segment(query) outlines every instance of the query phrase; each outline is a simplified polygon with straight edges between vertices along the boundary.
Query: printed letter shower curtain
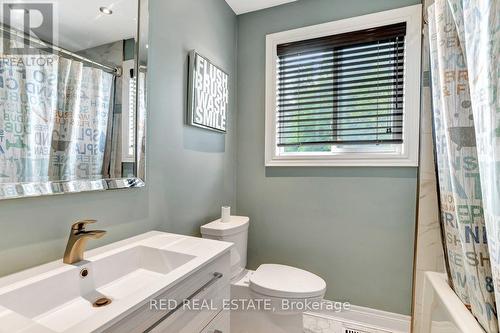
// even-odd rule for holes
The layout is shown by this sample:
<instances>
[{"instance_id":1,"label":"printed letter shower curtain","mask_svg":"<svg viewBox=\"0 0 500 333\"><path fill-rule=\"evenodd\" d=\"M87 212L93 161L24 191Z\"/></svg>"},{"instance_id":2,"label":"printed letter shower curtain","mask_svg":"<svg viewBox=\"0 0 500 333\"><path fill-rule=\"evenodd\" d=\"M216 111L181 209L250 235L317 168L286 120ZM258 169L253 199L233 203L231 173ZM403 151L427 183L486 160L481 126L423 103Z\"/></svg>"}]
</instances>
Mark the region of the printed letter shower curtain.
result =
<instances>
[{"instance_id":1,"label":"printed letter shower curtain","mask_svg":"<svg viewBox=\"0 0 500 333\"><path fill-rule=\"evenodd\" d=\"M500 58L500 0L437 0L428 9L431 59L435 144L440 194L441 212L451 284L460 299L466 304L487 333L499 332L497 310L500 305L500 105L499 100Z\"/></svg>"},{"instance_id":2,"label":"printed letter shower curtain","mask_svg":"<svg viewBox=\"0 0 500 333\"><path fill-rule=\"evenodd\" d=\"M113 114L111 108L114 76L99 69L84 66L81 62L64 58L56 55L38 54L5 56L0 64L0 183L37 182L84 179L89 180L102 178L105 148L109 119Z\"/></svg>"}]
</instances>

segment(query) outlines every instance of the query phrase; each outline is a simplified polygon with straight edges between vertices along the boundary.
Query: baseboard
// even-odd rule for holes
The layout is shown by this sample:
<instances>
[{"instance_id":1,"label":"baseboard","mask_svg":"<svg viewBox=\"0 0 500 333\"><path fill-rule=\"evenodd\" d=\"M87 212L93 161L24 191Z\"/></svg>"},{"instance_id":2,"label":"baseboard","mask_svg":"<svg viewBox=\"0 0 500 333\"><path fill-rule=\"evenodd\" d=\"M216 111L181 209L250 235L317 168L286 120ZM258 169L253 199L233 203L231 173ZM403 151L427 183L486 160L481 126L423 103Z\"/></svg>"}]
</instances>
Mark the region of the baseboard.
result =
<instances>
[{"instance_id":1,"label":"baseboard","mask_svg":"<svg viewBox=\"0 0 500 333\"><path fill-rule=\"evenodd\" d=\"M351 305L350 309L339 312L329 311L311 312L307 312L306 315L330 319L334 321L338 321L352 325L358 325L366 328L374 332L406 333L410 333L411 317L409 316L360 306Z\"/></svg>"}]
</instances>

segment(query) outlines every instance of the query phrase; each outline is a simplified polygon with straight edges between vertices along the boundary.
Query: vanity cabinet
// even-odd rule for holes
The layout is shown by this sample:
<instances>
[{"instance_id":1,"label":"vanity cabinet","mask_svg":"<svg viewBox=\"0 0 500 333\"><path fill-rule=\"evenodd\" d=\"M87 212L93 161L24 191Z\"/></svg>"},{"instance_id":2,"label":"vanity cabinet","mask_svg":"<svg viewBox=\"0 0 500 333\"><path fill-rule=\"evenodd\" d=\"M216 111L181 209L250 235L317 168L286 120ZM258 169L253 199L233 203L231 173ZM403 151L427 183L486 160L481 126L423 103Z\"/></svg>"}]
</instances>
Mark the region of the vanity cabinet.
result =
<instances>
[{"instance_id":1,"label":"vanity cabinet","mask_svg":"<svg viewBox=\"0 0 500 333\"><path fill-rule=\"evenodd\" d=\"M230 298L230 254L227 252L210 262L176 284L145 302L136 310L103 332L107 333L202 333L229 333L229 312L222 310L223 300ZM182 302L186 300L190 301L186 305Z\"/></svg>"},{"instance_id":2,"label":"vanity cabinet","mask_svg":"<svg viewBox=\"0 0 500 333\"><path fill-rule=\"evenodd\" d=\"M202 333L230 333L230 314L229 310L223 310L218 314L216 318L209 323L201 332Z\"/></svg>"}]
</instances>

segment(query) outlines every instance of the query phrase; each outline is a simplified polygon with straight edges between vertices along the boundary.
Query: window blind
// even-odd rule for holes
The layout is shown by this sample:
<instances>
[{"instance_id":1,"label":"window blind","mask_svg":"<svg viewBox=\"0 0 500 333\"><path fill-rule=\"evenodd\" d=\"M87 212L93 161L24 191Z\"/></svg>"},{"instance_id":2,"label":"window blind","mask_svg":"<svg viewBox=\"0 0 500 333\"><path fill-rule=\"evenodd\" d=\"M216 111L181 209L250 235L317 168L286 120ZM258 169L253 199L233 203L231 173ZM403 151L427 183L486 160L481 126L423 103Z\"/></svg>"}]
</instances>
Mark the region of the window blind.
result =
<instances>
[{"instance_id":1,"label":"window blind","mask_svg":"<svg viewBox=\"0 0 500 333\"><path fill-rule=\"evenodd\" d=\"M403 143L404 52L406 29L406 22L386 26L284 44L277 45L277 141L279 146Z\"/></svg>"}]
</instances>

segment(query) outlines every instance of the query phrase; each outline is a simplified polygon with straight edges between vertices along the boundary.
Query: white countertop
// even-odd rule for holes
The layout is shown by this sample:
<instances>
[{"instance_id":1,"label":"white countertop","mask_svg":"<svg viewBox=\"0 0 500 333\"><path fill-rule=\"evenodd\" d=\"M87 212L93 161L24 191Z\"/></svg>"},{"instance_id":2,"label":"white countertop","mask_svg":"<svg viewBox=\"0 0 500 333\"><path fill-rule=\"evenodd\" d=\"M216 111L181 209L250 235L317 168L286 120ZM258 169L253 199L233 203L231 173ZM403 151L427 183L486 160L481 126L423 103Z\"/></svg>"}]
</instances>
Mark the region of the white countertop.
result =
<instances>
[{"instance_id":1,"label":"white countertop","mask_svg":"<svg viewBox=\"0 0 500 333\"><path fill-rule=\"evenodd\" d=\"M136 291L120 299L115 300L108 306L99 309L90 307L87 312L88 320L82 321L64 330L53 330L37 322L37 318L29 318L5 306L2 302L2 297L19 289L50 278L57 275L71 271L75 271L79 274L82 264L68 265L59 260L4 277L0 279L0 333L51 333L58 332L85 333L103 330L122 319L139 307L147 303L150 299L159 295L172 287L205 265L229 250L233 243L223 242L156 231L152 231L140 235L85 252L85 261L90 264L107 257L138 246L145 246L149 248L165 250L193 256L194 258L167 273L144 285ZM33 295L33 297L42 297L45 295Z\"/></svg>"}]
</instances>

